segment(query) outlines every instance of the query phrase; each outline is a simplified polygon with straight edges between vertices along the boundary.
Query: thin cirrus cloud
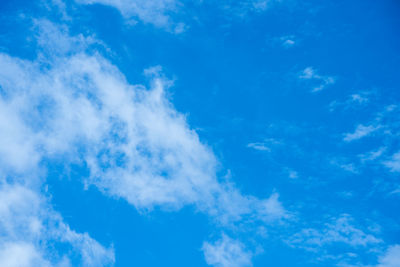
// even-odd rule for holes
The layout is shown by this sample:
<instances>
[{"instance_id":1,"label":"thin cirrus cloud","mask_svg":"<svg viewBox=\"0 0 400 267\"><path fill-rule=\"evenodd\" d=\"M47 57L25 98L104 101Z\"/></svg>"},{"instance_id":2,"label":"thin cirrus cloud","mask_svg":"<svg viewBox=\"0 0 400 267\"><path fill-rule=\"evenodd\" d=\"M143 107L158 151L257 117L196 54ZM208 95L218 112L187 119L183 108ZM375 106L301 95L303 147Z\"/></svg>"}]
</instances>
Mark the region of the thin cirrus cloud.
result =
<instances>
[{"instance_id":1,"label":"thin cirrus cloud","mask_svg":"<svg viewBox=\"0 0 400 267\"><path fill-rule=\"evenodd\" d=\"M177 34L184 32L189 26L184 22L179 22L175 20L176 15L183 14L185 10L184 2L176 0L75 0L76 3L86 5L99 4L109 6L117 9L128 23L136 23L137 20L146 23L152 24L157 27L162 28ZM215 6L221 8L229 13L240 17L246 16L251 12L262 12L268 9L273 3L280 2L279 0L243 0L237 1L226 0L213 3ZM283 44L288 47L294 44L294 40L288 40ZM195 1L195 4L202 4L202 1Z\"/></svg>"},{"instance_id":2,"label":"thin cirrus cloud","mask_svg":"<svg viewBox=\"0 0 400 267\"><path fill-rule=\"evenodd\" d=\"M244 195L232 185L219 182L216 176L217 161L211 149L201 143L198 136L187 124L184 116L176 111L165 96L165 89L172 84L161 75L159 66L145 71L151 82L150 90L143 86L129 84L119 70L97 52L89 53L92 39L71 37L66 29L44 20L35 22L38 28L38 43L41 47L43 56L33 61L24 60L5 54L0 54L0 82L2 93L0 100L0 124L2 128L0 142L0 171L10 177L22 177L29 190L33 190L31 176L36 175L36 181L40 186L43 167L39 162L61 157L66 165L84 161L90 173L84 182L98 187L105 195L123 198L139 210L151 210L155 207L177 210L186 205L191 205L225 227L233 224L257 221L263 224L268 224L288 217L287 212L278 199L279 195L275 193L264 199ZM79 241L90 246L102 256L96 256L96 266L106 265L113 261L113 254L88 237L67 231L73 238L64 241L74 244ZM30 249L33 256L26 260L35 263L37 259L47 260L46 256L39 258L39 248L28 246L19 247L6 243L2 251ZM64 235L44 225L43 231L52 233L51 239ZM79 242L82 256L87 252ZM43 26L51 31L41 34ZM27 210L21 210L21 216L26 216ZM19 186L16 179L13 184ZM7 123L12 118L13 124ZM42 238L42 231L37 238ZM42 68L43 63L49 67Z\"/></svg>"},{"instance_id":3,"label":"thin cirrus cloud","mask_svg":"<svg viewBox=\"0 0 400 267\"><path fill-rule=\"evenodd\" d=\"M367 96L360 94L353 94L350 96L350 100L353 102L360 104L364 104L369 102L369 98Z\"/></svg>"},{"instance_id":4,"label":"thin cirrus cloud","mask_svg":"<svg viewBox=\"0 0 400 267\"><path fill-rule=\"evenodd\" d=\"M138 19L144 23L152 24L157 27L166 29L176 33L182 33L185 29L185 24L180 22L180 23L175 22L170 15L173 13L177 13L181 9L183 5L177 0L117 0L74 0L79 4L89 5L98 4L109 6L117 9L125 19L131 23Z\"/></svg>"},{"instance_id":5,"label":"thin cirrus cloud","mask_svg":"<svg viewBox=\"0 0 400 267\"><path fill-rule=\"evenodd\" d=\"M356 225L354 218L347 214L343 214L336 218L331 218L330 222L325 223L325 228L306 228L295 234L291 238L286 241L289 246L301 248L307 251L319 255L315 258L322 262L326 262L330 260L334 260L338 266L355 266L394 267L400 266L400 246L396 244L387 247L385 251L382 250L383 240L376 236L379 231L374 230L371 226L364 228ZM372 265L365 265L360 263L357 255L359 250L368 250L370 255L378 256L377 264ZM341 254L336 251L331 252L330 248L335 244L346 247L346 252Z\"/></svg>"},{"instance_id":6,"label":"thin cirrus cloud","mask_svg":"<svg viewBox=\"0 0 400 267\"><path fill-rule=\"evenodd\" d=\"M375 150L364 153L359 155L360 160L364 163L369 161L373 161L377 159L383 155L387 149L388 148L383 146Z\"/></svg>"},{"instance_id":7,"label":"thin cirrus cloud","mask_svg":"<svg viewBox=\"0 0 400 267\"><path fill-rule=\"evenodd\" d=\"M398 153L393 154L391 158L390 159L383 162L383 164L393 172L400 172L400 152L396 152Z\"/></svg>"},{"instance_id":8,"label":"thin cirrus cloud","mask_svg":"<svg viewBox=\"0 0 400 267\"><path fill-rule=\"evenodd\" d=\"M293 47L291 46L295 45L295 41L290 39L286 39L282 44L282 46L284 46L286 48Z\"/></svg>"},{"instance_id":9,"label":"thin cirrus cloud","mask_svg":"<svg viewBox=\"0 0 400 267\"><path fill-rule=\"evenodd\" d=\"M249 148L260 151L270 152L273 150L270 148L283 144L282 142L273 138L267 138L262 141L264 142L256 142L248 143L247 146Z\"/></svg>"},{"instance_id":10,"label":"thin cirrus cloud","mask_svg":"<svg viewBox=\"0 0 400 267\"><path fill-rule=\"evenodd\" d=\"M319 246L335 242L340 242L352 246L365 246L371 244L375 244L383 242L371 234L366 233L352 225L353 219L352 217L346 214L344 214L334 219L331 223L327 223L325 229L319 230L310 228L302 230L300 234L296 235L294 239L293 238L293 243L298 243L302 245Z\"/></svg>"},{"instance_id":11,"label":"thin cirrus cloud","mask_svg":"<svg viewBox=\"0 0 400 267\"><path fill-rule=\"evenodd\" d=\"M353 257L349 257L348 252L341 255L337 254L333 255L328 248L336 243L347 247L346 251L357 251L357 249L378 249L383 242L382 240L375 236L370 232L366 232L355 225L354 219L349 214L343 214L336 218L331 218L331 220L325 224L325 228L306 228L293 235L287 242L290 246L304 249L312 253L318 253L318 260L325 261L334 258L340 258L345 261L352 260Z\"/></svg>"},{"instance_id":12,"label":"thin cirrus cloud","mask_svg":"<svg viewBox=\"0 0 400 267\"><path fill-rule=\"evenodd\" d=\"M238 0L240 1L234 0L222 0L224 1L219 1L219 4L222 9L228 12L229 12L230 15L234 15L238 17L246 17L250 15L250 14L259 13L263 12L267 10L275 4L281 2L280 0Z\"/></svg>"},{"instance_id":13,"label":"thin cirrus cloud","mask_svg":"<svg viewBox=\"0 0 400 267\"><path fill-rule=\"evenodd\" d=\"M359 124L353 133L346 133L344 136L343 140L347 142L352 142L350 141L358 140L371 134L381 128L381 126L380 125L376 126L371 125L365 126L361 124Z\"/></svg>"},{"instance_id":14,"label":"thin cirrus cloud","mask_svg":"<svg viewBox=\"0 0 400 267\"><path fill-rule=\"evenodd\" d=\"M268 151L268 152L272 150L264 143L257 142L255 143L250 143L246 146L249 148L250 148L261 151Z\"/></svg>"},{"instance_id":15,"label":"thin cirrus cloud","mask_svg":"<svg viewBox=\"0 0 400 267\"><path fill-rule=\"evenodd\" d=\"M246 250L244 244L239 241L232 239L223 233L222 238L213 243L204 242L202 249L204 252L206 262L210 265L218 267L245 267L252 266L252 259L253 253Z\"/></svg>"},{"instance_id":16,"label":"thin cirrus cloud","mask_svg":"<svg viewBox=\"0 0 400 267\"><path fill-rule=\"evenodd\" d=\"M312 67L308 67L303 70L299 76L300 79L310 81L317 84L312 88L311 92L315 93L321 91L326 88L326 87L335 83L335 78L330 76L325 76L318 74L316 70Z\"/></svg>"},{"instance_id":17,"label":"thin cirrus cloud","mask_svg":"<svg viewBox=\"0 0 400 267\"><path fill-rule=\"evenodd\" d=\"M332 101L329 105L329 109L331 113L339 108L343 110L353 109L357 109L363 107L365 107L370 101L370 96L373 92L359 92L361 93L356 93L349 95L345 101L336 101L338 100Z\"/></svg>"},{"instance_id":18,"label":"thin cirrus cloud","mask_svg":"<svg viewBox=\"0 0 400 267\"><path fill-rule=\"evenodd\" d=\"M298 172L295 172L297 171L291 169L287 169L288 174L289 178L294 179L298 178L299 177Z\"/></svg>"}]
</instances>

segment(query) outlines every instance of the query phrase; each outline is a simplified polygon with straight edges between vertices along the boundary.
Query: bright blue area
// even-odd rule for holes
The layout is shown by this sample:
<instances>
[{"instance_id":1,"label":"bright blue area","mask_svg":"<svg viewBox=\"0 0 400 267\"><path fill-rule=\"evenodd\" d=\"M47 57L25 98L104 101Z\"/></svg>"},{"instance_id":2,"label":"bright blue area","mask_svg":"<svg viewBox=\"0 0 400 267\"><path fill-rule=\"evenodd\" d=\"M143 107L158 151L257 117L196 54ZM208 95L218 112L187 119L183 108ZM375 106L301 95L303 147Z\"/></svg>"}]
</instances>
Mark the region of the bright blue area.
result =
<instances>
[{"instance_id":1,"label":"bright blue area","mask_svg":"<svg viewBox=\"0 0 400 267\"><path fill-rule=\"evenodd\" d=\"M243 193L265 198L277 190L285 207L298 213L307 225L294 224L287 227L294 232L305 227L318 227L326 214L337 216L346 213L361 221L366 219L380 225L382 229L381 237L389 244L400 243L399 213L399 195L388 195L386 188L398 183L398 174L390 172L377 163L359 168L358 173L349 172L332 163L359 165L358 155L387 145L389 156L400 149L399 141L372 135L351 143L343 143L343 134L353 132L358 124L369 124L387 105L400 103L400 76L400 5L398 1L311 1L307 0L278 5L260 13L254 13L242 19L223 12L210 2L203 5L190 5L181 20L190 22L190 28L178 36L142 23L127 28L117 10L99 5L78 7L71 22L72 33L92 32L117 55L106 55L126 76L130 83L147 83L142 74L143 69L160 64L167 77L177 78L169 92L172 102L178 111L188 115L188 124L197 131L202 141L211 147L223 166L219 173L222 177L230 169L233 180ZM55 209L60 212L67 223L78 232L85 232L104 245L114 244L117 266L206 266L201 250L203 241L217 236L220 230L207 216L195 212L192 206L176 212L153 211L142 214L123 200L106 197L94 187L84 190L81 180L88 174L84 166L75 166L67 178L61 165L50 161L49 187ZM27 38L31 33L29 16L50 16L30 0L6 1L0 2L0 51L24 58L33 59L36 55L36 45ZM277 235L263 241L264 253L255 257L254 266L331 266L330 264L310 261L314 254L291 248L279 241L280 228L271 234ZM325 87L321 92L311 93L313 83L297 78L305 68L312 66L319 75L335 77L336 82ZM368 106L345 109L341 106L331 113L328 106L334 101L345 102L352 93L371 92ZM271 152L259 151L247 147L248 143L265 142L269 137L283 143L271 145ZM282 46L281 36L293 36L295 43L291 48ZM359 251L367 263L374 263L366 251ZM288 178L289 169L297 171L298 179ZM201 25L191 18L195 14L203 19ZM342 192L353 192L351 197L340 197ZM339 246L332 249L341 253L347 249ZM396 129L396 118L389 118ZM18 16L22 11L27 17Z\"/></svg>"}]
</instances>

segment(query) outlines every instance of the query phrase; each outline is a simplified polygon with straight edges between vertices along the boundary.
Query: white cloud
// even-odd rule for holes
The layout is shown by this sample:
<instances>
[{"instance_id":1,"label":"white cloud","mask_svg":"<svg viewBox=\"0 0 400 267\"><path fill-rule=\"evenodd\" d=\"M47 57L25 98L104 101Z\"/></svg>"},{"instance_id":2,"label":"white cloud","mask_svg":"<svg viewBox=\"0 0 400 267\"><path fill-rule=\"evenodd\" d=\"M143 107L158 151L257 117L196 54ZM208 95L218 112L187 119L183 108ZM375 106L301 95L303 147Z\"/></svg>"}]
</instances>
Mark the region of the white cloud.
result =
<instances>
[{"instance_id":1,"label":"white cloud","mask_svg":"<svg viewBox=\"0 0 400 267\"><path fill-rule=\"evenodd\" d=\"M86 234L80 234L70 230L68 226L64 224L59 214L53 211L42 197L27 187L20 185L11 185L3 182L0 186L0 233L1 237L0 244L0 266L18 267L23 266L71 266L69 256L79 256L81 266L108 266L113 264L114 260L114 255L112 249L106 249ZM49 242L71 246L71 248L60 252L53 248L50 252L46 246Z\"/></svg>"},{"instance_id":2,"label":"white cloud","mask_svg":"<svg viewBox=\"0 0 400 267\"><path fill-rule=\"evenodd\" d=\"M360 139L369 135L377 130L381 128L381 126L380 125L376 126L371 125L367 126L365 126L361 124L359 124L356 128L354 132L345 134L343 140L347 142L349 142Z\"/></svg>"},{"instance_id":3,"label":"white cloud","mask_svg":"<svg viewBox=\"0 0 400 267\"><path fill-rule=\"evenodd\" d=\"M251 14L264 12L270 8L270 7L276 3L281 2L280 0L222 0L224 1L219 1L219 2L223 9L224 9L229 12L230 15L235 15L241 17L245 17L250 15Z\"/></svg>"},{"instance_id":4,"label":"white cloud","mask_svg":"<svg viewBox=\"0 0 400 267\"><path fill-rule=\"evenodd\" d=\"M163 28L171 32L178 34L186 31L189 26L183 22L178 22L176 18L182 17L188 13L184 5L185 1L175 0L75 0L76 3L86 5L99 4L112 7L118 10L124 18L128 24L135 24L139 21L155 25L156 27ZM281 0L225 0L221 1L208 1L217 8L221 8L228 13L230 18L233 15L240 17L246 17L252 13L260 13L265 11L270 8L273 4L281 2ZM289 40L283 44L286 47L290 46L294 44L294 40ZM205 1L201 0L191 1L196 5L200 5ZM198 17L198 14L190 14L191 17L195 17L198 22L202 19ZM56 2L60 0L52 0Z\"/></svg>"},{"instance_id":5,"label":"white cloud","mask_svg":"<svg viewBox=\"0 0 400 267\"><path fill-rule=\"evenodd\" d=\"M329 108L331 112L332 112L338 108L341 107L346 110L347 109L356 109L364 106L370 102L370 95L374 93L370 91L366 91L362 92L356 93L349 95L345 101L333 101L329 104Z\"/></svg>"},{"instance_id":6,"label":"white cloud","mask_svg":"<svg viewBox=\"0 0 400 267\"><path fill-rule=\"evenodd\" d=\"M269 199L264 200L259 203L260 207L260 208L256 209L259 211L260 215L264 220L265 221L270 221L279 220L283 218L288 218L289 216L279 200L279 194L275 193L268 198Z\"/></svg>"},{"instance_id":7,"label":"white cloud","mask_svg":"<svg viewBox=\"0 0 400 267\"><path fill-rule=\"evenodd\" d=\"M182 4L177 0L75 0L77 3L90 5L91 4L100 4L110 6L115 8L121 13L124 18L129 20L138 19L143 22L153 24L153 25L171 30L177 33L184 31L185 27L183 23L175 23L171 18L170 13L177 13L180 8Z\"/></svg>"},{"instance_id":8,"label":"white cloud","mask_svg":"<svg viewBox=\"0 0 400 267\"><path fill-rule=\"evenodd\" d=\"M38 266L49 267L51 266L50 262L46 261L33 245L29 243L23 242L12 242L8 243L4 243L0 248L0 266L15 267L28 267L33 266L31 267Z\"/></svg>"},{"instance_id":9,"label":"white cloud","mask_svg":"<svg viewBox=\"0 0 400 267\"><path fill-rule=\"evenodd\" d=\"M334 78L330 76L323 76L318 74L316 70L312 67L306 67L299 76L300 79L304 80L308 80L316 82L319 85L317 85L313 88L311 92L317 92L323 90L327 86L335 83L335 78Z\"/></svg>"},{"instance_id":10,"label":"white cloud","mask_svg":"<svg viewBox=\"0 0 400 267\"><path fill-rule=\"evenodd\" d=\"M360 104L364 104L369 102L369 98L365 96L365 93L364 95L358 94L352 94L350 97L350 101Z\"/></svg>"},{"instance_id":11,"label":"white cloud","mask_svg":"<svg viewBox=\"0 0 400 267\"><path fill-rule=\"evenodd\" d=\"M31 178L40 174L43 170L38 163L42 160L62 157L64 164L84 162L91 173L84 183L96 185L104 194L125 199L139 210L150 210L156 206L171 209L178 209L186 205L191 205L209 215L223 225L230 225L247 218L267 224L288 217L276 193L265 199L244 195L233 185L219 182L216 173L217 161L211 149L201 143L198 136L186 123L185 116L177 112L165 96L165 89L172 84L159 74L159 68L148 70L145 74L150 75L151 85L149 89L141 85L130 85L116 67L97 53L90 54L84 51L91 43L85 38L70 37L66 30L57 31L56 25L46 33L44 43L39 34L39 43L43 48L45 58L34 61L23 60L0 53L0 84L2 91L0 102L0 173L22 177L23 183L32 184ZM109 252L85 234L76 234L65 225L53 231L46 230L53 236L48 237L73 244L80 252L86 265L99 266L111 257ZM42 231L33 238L44 238ZM21 224L21 218L16 216L16 223ZM21 212L25 217L29 210L25 209ZM41 66L42 62L46 62L46 69Z\"/></svg>"},{"instance_id":12,"label":"white cloud","mask_svg":"<svg viewBox=\"0 0 400 267\"><path fill-rule=\"evenodd\" d=\"M400 194L400 185L398 188L393 190L393 191L390 192L391 196L393 194Z\"/></svg>"},{"instance_id":13,"label":"white cloud","mask_svg":"<svg viewBox=\"0 0 400 267\"><path fill-rule=\"evenodd\" d=\"M400 152L396 152L398 153L393 154L391 159L383 162L383 164L393 172L400 172Z\"/></svg>"},{"instance_id":14,"label":"white cloud","mask_svg":"<svg viewBox=\"0 0 400 267\"><path fill-rule=\"evenodd\" d=\"M382 156L383 154L387 149L386 147L381 147L377 149L363 154L359 155L361 161L363 162L372 161Z\"/></svg>"},{"instance_id":15,"label":"white cloud","mask_svg":"<svg viewBox=\"0 0 400 267\"><path fill-rule=\"evenodd\" d=\"M325 224L325 227L321 229L307 228L296 234L290 239L288 243L293 246L304 248L308 250L317 252L324 246L334 243L340 243L355 247L360 246L364 247L370 245L378 244L383 241L370 234L368 234L352 225L353 219L348 215L344 214L332 221L334 222Z\"/></svg>"},{"instance_id":16,"label":"white cloud","mask_svg":"<svg viewBox=\"0 0 400 267\"><path fill-rule=\"evenodd\" d=\"M290 169L288 169L288 174L289 178L294 179L298 178L299 176L297 171Z\"/></svg>"},{"instance_id":17,"label":"white cloud","mask_svg":"<svg viewBox=\"0 0 400 267\"><path fill-rule=\"evenodd\" d=\"M293 35L283 35L285 36L275 37L270 39L270 40L273 44L277 44L280 45L285 48L289 48L295 45L296 43L295 39L297 38Z\"/></svg>"},{"instance_id":18,"label":"white cloud","mask_svg":"<svg viewBox=\"0 0 400 267\"><path fill-rule=\"evenodd\" d=\"M349 161L344 158L334 158L330 160L330 164L343 170L347 172L355 174L359 173L359 171L355 164L353 163L347 162Z\"/></svg>"},{"instance_id":19,"label":"white cloud","mask_svg":"<svg viewBox=\"0 0 400 267\"><path fill-rule=\"evenodd\" d=\"M320 76L316 74L314 69L312 67L308 67L304 69L302 73L299 77L302 79L308 79L319 78Z\"/></svg>"},{"instance_id":20,"label":"white cloud","mask_svg":"<svg viewBox=\"0 0 400 267\"><path fill-rule=\"evenodd\" d=\"M264 143L250 143L246 146L249 148L252 148L256 150L263 151L268 151L268 152L272 150Z\"/></svg>"},{"instance_id":21,"label":"white cloud","mask_svg":"<svg viewBox=\"0 0 400 267\"><path fill-rule=\"evenodd\" d=\"M355 168L354 164L350 163L348 164L343 164L339 165L340 168L346 171L353 173L358 173L358 171L356 167Z\"/></svg>"},{"instance_id":22,"label":"white cloud","mask_svg":"<svg viewBox=\"0 0 400 267\"><path fill-rule=\"evenodd\" d=\"M272 1L270 0L251 0L246 2L250 3L254 10L259 11L263 11L267 9L270 5ZM243 2L245 2L244 0Z\"/></svg>"},{"instance_id":23,"label":"white cloud","mask_svg":"<svg viewBox=\"0 0 400 267\"><path fill-rule=\"evenodd\" d=\"M252 253L246 250L244 245L239 241L232 239L226 235L223 234L221 239L217 241L213 244L206 242L203 245L203 250L207 264L212 265L218 267L241 267L252 266Z\"/></svg>"},{"instance_id":24,"label":"white cloud","mask_svg":"<svg viewBox=\"0 0 400 267\"><path fill-rule=\"evenodd\" d=\"M387 249L386 253L379 258L379 264L376 266L379 267L396 267L400 266L400 245L393 245Z\"/></svg>"},{"instance_id":25,"label":"white cloud","mask_svg":"<svg viewBox=\"0 0 400 267\"><path fill-rule=\"evenodd\" d=\"M250 148L261 151L265 151L269 152L271 151L271 147L279 145L282 145L282 142L273 138L267 138L262 141L264 142L254 142L247 144L247 147Z\"/></svg>"},{"instance_id":26,"label":"white cloud","mask_svg":"<svg viewBox=\"0 0 400 267\"><path fill-rule=\"evenodd\" d=\"M295 43L295 41L291 39L287 39L283 41L282 45L285 47L290 47L294 45Z\"/></svg>"}]
</instances>

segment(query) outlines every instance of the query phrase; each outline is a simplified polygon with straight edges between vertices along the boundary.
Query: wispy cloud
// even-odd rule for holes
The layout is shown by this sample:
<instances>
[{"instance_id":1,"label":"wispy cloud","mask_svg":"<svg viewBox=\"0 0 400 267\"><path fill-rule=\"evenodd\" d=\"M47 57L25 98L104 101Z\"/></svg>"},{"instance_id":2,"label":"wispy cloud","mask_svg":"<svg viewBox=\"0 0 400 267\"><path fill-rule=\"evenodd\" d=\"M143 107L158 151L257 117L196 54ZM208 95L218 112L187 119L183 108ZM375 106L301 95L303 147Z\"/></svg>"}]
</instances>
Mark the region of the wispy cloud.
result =
<instances>
[{"instance_id":1,"label":"wispy cloud","mask_svg":"<svg viewBox=\"0 0 400 267\"><path fill-rule=\"evenodd\" d=\"M292 238L288 240L288 244L295 247L299 247L307 250L311 252L319 253L319 259L324 260L329 259L329 255L321 255L325 253L329 254L329 251L326 251L326 248L334 244L340 244L355 248L373 246L383 243L383 241L370 233L366 233L362 230L354 226L354 220L350 215L344 214L337 218L333 218L331 222L324 224L323 228L318 229L314 228L307 228L292 236Z\"/></svg>"},{"instance_id":2,"label":"wispy cloud","mask_svg":"<svg viewBox=\"0 0 400 267\"><path fill-rule=\"evenodd\" d=\"M133 25L139 22L147 24L151 24L158 28L162 28L170 32L178 34L186 31L191 25L187 22L182 22L180 20L188 9L185 8L185 1L173 0L75 0L76 3L84 5L89 5L98 4L112 7L118 10L128 24ZM279 0L242 0L238 1L226 0L214 2L210 1L213 5L209 6L215 8L224 10L231 17L233 15L240 18L247 18L251 14L255 14L263 12L267 10L276 3L282 2ZM286 40L283 45L287 47L292 46L295 42L292 40ZM200 0L198 1L191 1L196 5L202 5L204 1ZM197 21L202 19L195 13L190 16L195 17ZM52 0L56 1L60 0Z\"/></svg>"},{"instance_id":3,"label":"wispy cloud","mask_svg":"<svg viewBox=\"0 0 400 267\"><path fill-rule=\"evenodd\" d=\"M400 172L400 152L396 152L398 153L393 154L391 158L391 159L384 161L383 164L393 172Z\"/></svg>"},{"instance_id":4,"label":"wispy cloud","mask_svg":"<svg viewBox=\"0 0 400 267\"><path fill-rule=\"evenodd\" d=\"M287 48L291 47L295 45L295 41L291 39L287 38L289 39L285 39L282 44L283 46Z\"/></svg>"},{"instance_id":5,"label":"wispy cloud","mask_svg":"<svg viewBox=\"0 0 400 267\"><path fill-rule=\"evenodd\" d=\"M296 40L296 36L294 35L284 35L282 36L276 36L268 38L267 39L267 43L275 47L276 46L280 46L287 49L292 47L296 45L297 41Z\"/></svg>"},{"instance_id":6,"label":"wispy cloud","mask_svg":"<svg viewBox=\"0 0 400 267\"><path fill-rule=\"evenodd\" d=\"M182 23L178 23L173 20L170 15L179 11L182 6L181 2L177 0L74 0L78 3L83 4L100 4L110 6L116 8L129 23L135 23L136 18L144 23L149 23L154 25L157 27L161 27L176 33L180 33L184 31L186 26Z\"/></svg>"},{"instance_id":7,"label":"wispy cloud","mask_svg":"<svg viewBox=\"0 0 400 267\"><path fill-rule=\"evenodd\" d=\"M212 265L218 267L247 267L252 266L252 252L246 250L245 246L240 241L232 239L226 235L223 234L221 239L212 244L213 243L204 242L202 249L204 253L207 264Z\"/></svg>"},{"instance_id":8,"label":"wispy cloud","mask_svg":"<svg viewBox=\"0 0 400 267\"><path fill-rule=\"evenodd\" d=\"M22 185L2 183L0 187L0 233L2 237L0 241L0 266L71 266L71 257L80 258L79 264L82 266L111 266L114 262L114 253L112 249L107 249L91 238L86 233L82 234L72 231L63 221L59 214L53 211L44 198L35 192ZM62 251L54 249L49 251L47 247L50 242L57 246L71 247Z\"/></svg>"},{"instance_id":9,"label":"wispy cloud","mask_svg":"<svg viewBox=\"0 0 400 267\"><path fill-rule=\"evenodd\" d=\"M352 142L350 141L358 140L371 134L381 128L383 126L379 125L375 126L371 125L365 126L361 124L359 124L353 133L346 133L344 136L343 140L347 142Z\"/></svg>"},{"instance_id":10,"label":"wispy cloud","mask_svg":"<svg viewBox=\"0 0 400 267\"><path fill-rule=\"evenodd\" d=\"M298 178L299 176L297 172L298 171L295 171L291 169L290 170L289 168L288 173L289 178L294 179Z\"/></svg>"},{"instance_id":11,"label":"wispy cloud","mask_svg":"<svg viewBox=\"0 0 400 267\"><path fill-rule=\"evenodd\" d=\"M330 164L347 172L349 172L355 174L359 173L359 171L355 164L351 162L349 162L349 159L343 158L334 158L330 160Z\"/></svg>"},{"instance_id":12,"label":"wispy cloud","mask_svg":"<svg viewBox=\"0 0 400 267\"><path fill-rule=\"evenodd\" d=\"M218 6L221 8L231 16L233 15L240 18L248 18L252 16L250 15L260 14L267 11L273 6L282 2L281 0L223 0L218 2Z\"/></svg>"},{"instance_id":13,"label":"wispy cloud","mask_svg":"<svg viewBox=\"0 0 400 267\"><path fill-rule=\"evenodd\" d=\"M364 104L369 102L369 98L364 95L358 94L352 94L350 97L351 101L359 104Z\"/></svg>"},{"instance_id":14,"label":"wispy cloud","mask_svg":"<svg viewBox=\"0 0 400 267\"><path fill-rule=\"evenodd\" d=\"M271 149L264 143L250 143L246 146L249 148L252 148L256 150L263 151L271 151Z\"/></svg>"},{"instance_id":15,"label":"wispy cloud","mask_svg":"<svg viewBox=\"0 0 400 267\"><path fill-rule=\"evenodd\" d=\"M333 260L336 266L359 267L357 266L391 267L397 267L400 263L400 245L395 244L388 247L384 253L381 248L386 245L383 240L376 236L379 231L370 226L365 229L355 225L355 221L349 214L343 214L337 218L332 218L331 222L326 223L320 228L307 228L294 235L287 242L290 246L302 248L310 252L315 254L318 261L326 263ZM369 265L363 264L358 252L359 250L369 251L369 255L377 257L377 264Z\"/></svg>"},{"instance_id":16,"label":"wispy cloud","mask_svg":"<svg viewBox=\"0 0 400 267\"><path fill-rule=\"evenodd\" d=\"M373 161L377 159L382 156L387 149L386 147L381 147L375 150L371 151L370 151L366 153L362 154L359 155L361 162Z\"/></svg>"},{"instance_id":17,"label":"wispy cloud","mask_svg":"<svg viewBox=\"0 0 400 267\"><path fill-rule=\"evenodd\" d=\"M343 164L339 165L340 168L346 171L353 173L358 173L358 171L354 165L355 164L350 163L348 164Z\"/></svg>"},{"instance_id":18,"label":"wispy cloud","mask_svg":"<svg viewBox=\"0 0 400 267\"><path fill-rule=\"evenodd\" d=\"M299 176L298 172L294 170L291 168L285 167L287 168L284 168L283 172L291 179L295 179L299 178Z\"/></svg>"},{"instance_id":19,"label":"wispy cloud","mask_svg":"<svg viewBox=\"0 0 400 267\"><path fill-rule=\"evenodd\" d=\"M379 258L379 263L375 266L378 267L395 267L400 266L400 245L393 245L388 248L385 254L380 257Z\"/></svg>"},{"instance_id":20,"label":"wispy cloud","mask_svg":"<svg viewBox=\"0 0 400 267\"><path fill-rule=\"evenodd\" d=\"M348 96L346 100L342 101L334 101L329 104L329 110L332 112L336 110L336 109L340 107L344 109L344 110L353 109L365 106L366 105L370 102L370 96L373 92L358 92L360 93L355 93Z\"/></svg>"},{"instance_id":21,"label":"wispy cloud","mask_svg":"<svg viewBox=\"0 0 400 267\"><path fill-rule=\"evenodd\" d=\"M317 92L323 90L326 86L331 85L335 83L335 78L330 76L323 76L317 73L317 71L312 67L306 67L301 73L298 77L303 80L309 80L318 83L318 85L314 87L313 88L311 92Z\"/></svg>"},{"instance_id":22,"label":"wispy cloud","mask_svg":"<svg viewBox=\"0 0 400 267\"><path fill-rule=\"evenodd\" d=\"M271 151L271 147L282 144L282 142L277 140L273 138L267 138L262 141L264 142L255 142L247 144L247 147L250 148L261 151L265 151L269 152Z\"/></svg>"}]
</instances>

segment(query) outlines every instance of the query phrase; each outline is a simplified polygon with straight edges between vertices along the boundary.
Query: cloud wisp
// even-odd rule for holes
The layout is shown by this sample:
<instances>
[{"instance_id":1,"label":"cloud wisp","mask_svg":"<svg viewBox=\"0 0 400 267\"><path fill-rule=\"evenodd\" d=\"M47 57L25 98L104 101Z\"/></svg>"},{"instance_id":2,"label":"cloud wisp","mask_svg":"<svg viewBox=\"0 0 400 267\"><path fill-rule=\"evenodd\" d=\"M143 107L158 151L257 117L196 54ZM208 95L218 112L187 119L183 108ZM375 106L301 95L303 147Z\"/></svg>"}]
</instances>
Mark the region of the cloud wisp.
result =
<instances>
[{"instance_id":1,"label":"cloud wisp","mask_svg":"<svg viewBox=\"0 0 400 267\"><path fill-rule=\"evenodd\" d=\"M343 140L347 142L349 142L361 139L362 138L368 136L374 132L380 129L381 127L380 125L376 126L371 125L365 126L361 124L359 124L353 133L346 133L344 136Z\"/></svg>"},{"instance_id":2,"label":"cloud wisp","mask_svg":"<svg viewBox=\"0 0 400 267\"><path fill-rule=\"evenodd\" d=\"M336 218L332 218L330 222L323 224L325 225L322 229L314 228L306 228L293 235L287 242L290 246L295 247L302 248L310 252L319 254L317 258L321 261L326 261L333 259L348 260L349 252L353 251L357 251L357 249L376 248L383 243L383 241L371 233L366 232L356 226L353 218L347 214L343 214ZM330 248L331 248L338 244L347 247L346 252L341 254L337 251L331 252ZM353 260L354 256L349 258Z\"/></svg>"},{"instance_id":3,"label":"cloud wisp","mask_svg":"<svg viewBox=\"0 0 400 267\"><path fill-rule=\"evenodd\" d=\"M308 67L303 70L299 76L300 80L307 80L317 84L318 85L315 85L311 91L313 93L321 91L326 88L326 87L335 83L335 78L330 76L323 76L317 73L317 71L312 67Z\"/></svg>"},{"instance_id":4,"label":"cloud wisp","mask_svg":"<svg viewBox=\"0 0 400 267\"><path fill-rule=\"evenodd\" d=\"M220 240L218 240L214 243L204 242L202 249L205 255L205 259L208 264L218 267L245 267L252 266L252 252L246 250L245 245L240 242L241 241L234 240L227 236L228 235L223 234Z\"/></svg>"},{"instance_id":5,"label":"cloud wisp","mask_svg":"<svg viewBox=\"0 0 400 267\"><path fill-rule=\"evenodd\" d=\"M396 152L398 153L393 154L391 158L390 159L383 162L383 164L393 172L400 172L400 152Z\"/></svg>"},{"instance_id":6,"label":"cloud wisp","mask_svg":"<svg viewBox=\"0 0 400 267\"><path fill-rule=\"evenodd\" d=\"M138 20L144 23L152 24L156 27L163 28L175 33L182 33L185 29L185 24L181 23L177 23L172 19L171 14L178 12L182 5L179 0L107 0L74 0L79 4L89 5L98 4L109 6L117 9L126 20L130 23L134 23Z\"/></svg>"}]
</instances>

